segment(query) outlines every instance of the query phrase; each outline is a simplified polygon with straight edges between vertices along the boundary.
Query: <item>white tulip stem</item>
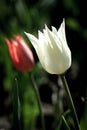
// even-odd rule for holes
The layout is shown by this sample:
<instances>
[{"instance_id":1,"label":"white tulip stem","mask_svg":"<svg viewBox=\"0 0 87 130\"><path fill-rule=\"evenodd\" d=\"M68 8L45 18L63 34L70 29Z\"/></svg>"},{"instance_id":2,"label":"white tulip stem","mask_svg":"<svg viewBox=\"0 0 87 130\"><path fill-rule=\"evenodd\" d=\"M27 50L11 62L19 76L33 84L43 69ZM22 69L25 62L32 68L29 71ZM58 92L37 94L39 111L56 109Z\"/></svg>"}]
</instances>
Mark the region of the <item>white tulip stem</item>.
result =
<instances>
[{"instance_id":1,"label":"white tulip stem","mask_svg":"<svg viewBox=\"0 0 87 130\"><path fill-rule=\"evenodd\" d=\"M64 75L60 75L60 77L62 81L66 94L68 100L71 110L73 113L74 118L76 125L77 129L76 127L76 130L81 130L78 119L76 111L74 105L71 95L68 85L66 79Z\"/></svg>"}]
</instances>

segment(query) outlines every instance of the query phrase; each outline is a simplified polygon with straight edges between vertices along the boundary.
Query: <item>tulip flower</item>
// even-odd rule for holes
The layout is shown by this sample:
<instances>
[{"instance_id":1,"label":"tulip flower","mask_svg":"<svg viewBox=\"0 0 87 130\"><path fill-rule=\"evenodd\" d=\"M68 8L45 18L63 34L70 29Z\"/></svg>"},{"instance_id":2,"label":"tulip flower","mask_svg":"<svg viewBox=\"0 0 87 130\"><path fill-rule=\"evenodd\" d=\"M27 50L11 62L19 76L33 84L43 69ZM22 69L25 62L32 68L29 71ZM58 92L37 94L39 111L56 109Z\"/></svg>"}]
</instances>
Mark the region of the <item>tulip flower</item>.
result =
<instances>
[{"instance_id":1,"label":"tulip flower","mask_svg":"<svg viewBox=\"0 0 87 130\"><path fill-rule=\"evenodd\" d=\"M5 41L6 39L6 44L7 44L10 56L13 64L16 69L20 71L27 71L32 69L34 65L34 58L32 52L25 41L24 40L22 36L20 35L18 35L13 38L15 39L10 40L6 38Z\"/></svg>"},{"instance_id":2,"label":"tulip flower","mask_svg":"<svg viewBox=\"0 0 87 130\"><path fill-rule=\"evenodd\" d=\"M37 54L41 64L42 64L43 67L48 73L53 74L63 74L71 65L71 52L67 44L65 33L65 20L63 20L62 25L61 23L59 30L58 28L58 32L56 28L52 26L52 31L48 29L48 28L45 24L45 29L43 29L43 32L39 31L38 32L38 38L37 38L31 34L30 33L26 33L25 31L25 33L31 42L36 51Z\"/></svg>"}]
</instances>

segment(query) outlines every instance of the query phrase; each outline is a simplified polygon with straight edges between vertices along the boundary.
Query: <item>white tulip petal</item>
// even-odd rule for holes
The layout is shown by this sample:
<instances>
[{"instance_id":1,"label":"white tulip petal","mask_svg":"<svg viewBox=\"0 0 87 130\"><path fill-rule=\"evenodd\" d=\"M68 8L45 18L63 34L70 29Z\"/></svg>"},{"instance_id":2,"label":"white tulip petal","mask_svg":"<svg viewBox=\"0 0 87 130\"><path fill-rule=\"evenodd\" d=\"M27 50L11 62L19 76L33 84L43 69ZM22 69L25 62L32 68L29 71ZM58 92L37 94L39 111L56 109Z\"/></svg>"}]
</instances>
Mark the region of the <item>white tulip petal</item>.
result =
<instances>
[{"instance_id":1,"label":"white tulip petal","mask_svg":"<svg viewBox=\"0 0 87 130\"><path fill-rule=\"evenodd\" d=\"M42 32L40 31L38 31L38 37L39 41L43 42L44 41L44 37Z\"/></svg>"},{"instance_id":2,"label":"white tulip petal","mask_svg":"<svg viewBox=\"0 0 87 130\"><path fill-rule=\"evenodd\" d=\"M31 42L35 49L37 49L38 41L38 39L34 36L32 34L28 33L25 32L25 33Z\"/></svg>"},{"instance_id":3,"label":"white tulip petal","mask_svg":"<svg viewBox=\"0 0 87 130\"><path fill-rule=\"evenodd\" d=\"M58 34L56 33L58 33L56 28L52 26L52 31L54 35L55 33L56 37Z\"/></svg>"},{"instance_id":4,"label":"white tulip petal","mask_svg":"<svg viewBox=\"0 0 87 130\"><path fill-rule=\"evenodd\" d=\"M47 29L47 32L50 39L50 41L52 45L52 49L54 47L58 49L58 51L62 51L61 44L59 42L61 41L58 41L58 39L57 38L56 35L54 35L54 33ZM59 44L58 43L59 43Z\"/></svg>"},{"instance_id":5,"label":"white tulip petal","mask_svg":"<svg viewBox=\"0 0 87 130\"><path fill-rule=\"evenodd\" d=\"M63 19L63 22L62 22L58 31L58 36L62 43L63 44L67 44L66 40L65 29L65 19ZM65 42L64 43L64 41L65 41Z\"/></svg>"},{"instance_id":6,"label":"white tulip petal","mask_svg":"<svg viewBox=\"0 0 87 130\"><path fill-rule=\"evenodd\" d=\"M46 47L47 46L53 47L52 46L47 30L47 27L46 30L43 30L44 38Z\"/></svg>"},{"instance_id":7,"label":"white tulip petal","mask_svg":"<svg viewBox=\"0 0 87 130\"><path fill-rule=\"evenodd\" d=\"M43 33L40 31L38 31L38 39L34 36L30 34L26 33L26 34L30 40L35 49L41 64L42 64L43 68L49 73L54 74L61 74L65 72L71 65L71 52L67 44L65 32L65 21L63 18L63 21L61 25L60 26L59 30L57 31L55 27L52 26L52 31L46 26L48 25L45 25L45 29L43 29Z\"/></svg>"}]
</instances>

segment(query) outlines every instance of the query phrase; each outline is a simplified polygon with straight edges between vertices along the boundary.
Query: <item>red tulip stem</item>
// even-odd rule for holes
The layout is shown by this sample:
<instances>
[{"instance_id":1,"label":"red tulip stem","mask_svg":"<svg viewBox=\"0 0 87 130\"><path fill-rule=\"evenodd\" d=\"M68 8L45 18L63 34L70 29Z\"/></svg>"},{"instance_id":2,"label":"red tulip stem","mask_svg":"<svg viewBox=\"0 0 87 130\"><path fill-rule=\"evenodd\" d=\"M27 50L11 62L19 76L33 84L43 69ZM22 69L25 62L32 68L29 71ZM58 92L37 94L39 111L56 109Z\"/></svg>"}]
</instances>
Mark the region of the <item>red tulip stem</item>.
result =
<instances>
[{"instance_id":1,"label":"red tulip stem","mask_svg":"<svg viewBox=\"0 0 87 130\"><path fill-rule=\"evenodd\" d=\"M44 115L42 110L42 106L40 97L37 84L36 83L33 76L31 74L31 78L33 86L33 87L36 97L39 109L41 118L42 125L42 129L45 130L46 130L45 126L45 122Z\"/></svg>"}]
</instances>

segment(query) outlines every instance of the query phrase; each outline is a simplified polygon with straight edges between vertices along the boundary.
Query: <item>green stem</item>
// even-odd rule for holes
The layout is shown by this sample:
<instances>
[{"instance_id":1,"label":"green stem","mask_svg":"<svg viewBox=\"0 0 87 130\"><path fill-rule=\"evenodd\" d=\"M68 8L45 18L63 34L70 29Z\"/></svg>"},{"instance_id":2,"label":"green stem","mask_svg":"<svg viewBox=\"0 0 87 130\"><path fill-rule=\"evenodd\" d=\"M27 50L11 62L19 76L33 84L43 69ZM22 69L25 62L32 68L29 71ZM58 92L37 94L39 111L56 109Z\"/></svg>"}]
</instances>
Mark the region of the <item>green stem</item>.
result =
<instances>
[{"instance_id":1,"label":"green stem","mask_svg":"<svg viewBox=\"0 0 87 130\"><path fill-rule=\"evenodd\" d=\"M76 127L76 130L81 130L78 119L74 105L70 92L67 82L64 75L60 75L60 77L64 86L64 87L66 94L67 98L69 102L70 107L73 113L74 118L76 125L77 129Z\"/></svg>"},{"instance_id":2,"label":"green stem","mask_svg":"<svg viewBox=\"0 0 87 130\"><path fill-rule=\"evenodd\" d=\"M42 110L42 106L40 97L37 85L32 75L31 74L31 79L33 84L33 88L37 99L39 109L41 117L42 127L43 130L46 130L45 126L45 122L44 117Z\"/></svg>"},{"instance_id":3,"label":"green stem","mask_svg":"<svg viewBox=\"0 0 87 130\"><path fill-rule=\"evenodd\" d=\"M14 130L16 129L21 130L22 130L22 123L21 114L20 105L19 92L18 83L16 77L15 80L16 84L15 82L16 85L14 86L13 84L13 124Z\"/></svg>"}]
</instances>

